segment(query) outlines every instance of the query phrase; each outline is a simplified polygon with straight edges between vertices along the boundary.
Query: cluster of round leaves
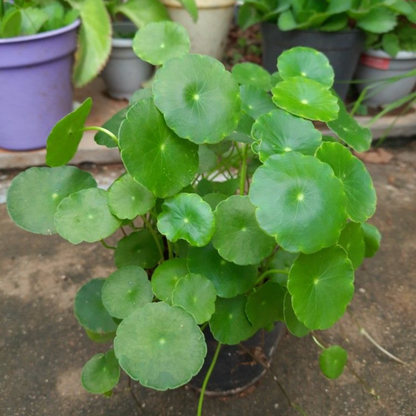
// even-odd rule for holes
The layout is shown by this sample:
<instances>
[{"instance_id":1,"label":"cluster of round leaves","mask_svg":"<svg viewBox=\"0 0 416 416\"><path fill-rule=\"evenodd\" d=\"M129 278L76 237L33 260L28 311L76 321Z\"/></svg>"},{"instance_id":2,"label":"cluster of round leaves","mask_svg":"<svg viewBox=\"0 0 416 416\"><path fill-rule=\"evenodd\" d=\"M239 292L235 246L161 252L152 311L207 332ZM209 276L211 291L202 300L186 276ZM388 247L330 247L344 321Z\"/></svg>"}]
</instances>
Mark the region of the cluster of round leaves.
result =
<instances>
[{"instance_id":1,"label":"cluster of round leaves","mask_svg":"<svg viewBox=\"0 0 416 416\"><path fill-rule=\"evenodd\" d=\"M376 197L370 176L363 165L344 144L360 151L369 146L369 131L357 125L331 90L334 74L325 56L309 48L295 48L282 54L278 61L278 73L271 75L253 64L242 64L229 73L216 59L188 53L189 40L181 27L173 22L150 24L140 30L134 41L135 52L144 59L163 66L156 73L152 87L135 95L128 109L117 114L105 124L96 137L97 143L118 147L127 172L115 181L107 191L99 188L90 174L64 164L69 162L77 148L90 107L89 100L55 126L48 140L47 167L30 169L15 178L8 193L8 210L13 220L25 230L42 234L57 233L74 244L104 240L125 225L134 229L114 246L116 271L106 279L93 279L79 290L75 303L75 315L89 337L98 342L114 341L114 350L94 357L84 367L82 383L92 393L107 393L118 381L121 367L130 377L149 387L160 390L175 388L187 382L201 369L206 353L206 345L199 325L207 323L214 337L221 343L236 344L249 338L260 329L271 329L276 321L283 321L295 336L304 336L312 330L329 328L342 316L353 295L354 271L365 258L376 254L380 239L377 229L364 222L374 214ZM252 161L249 194L244 196L245 178L232 178L224 182L206 179L220 167L219 162L238 156L241 146ZM339 139L324 139L311 120L326 121ZM327 351L321 360L327 368L333 353ZM139 216L144 220L143 228L132 222Z\"/></svg>"}]
</instances>

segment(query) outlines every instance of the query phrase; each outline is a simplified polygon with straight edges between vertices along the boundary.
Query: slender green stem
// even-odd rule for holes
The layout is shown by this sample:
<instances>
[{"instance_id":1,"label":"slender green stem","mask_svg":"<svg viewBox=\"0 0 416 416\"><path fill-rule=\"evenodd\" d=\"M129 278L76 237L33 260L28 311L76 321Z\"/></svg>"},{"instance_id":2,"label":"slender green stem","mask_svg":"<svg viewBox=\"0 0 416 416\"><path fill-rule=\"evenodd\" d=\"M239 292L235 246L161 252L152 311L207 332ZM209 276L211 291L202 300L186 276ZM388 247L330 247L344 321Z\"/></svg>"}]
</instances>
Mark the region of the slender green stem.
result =
<instances>
[{"instance_id":1,"label":"slender green stem","mask_svg":"<svg viewBox=\"0 0 416 416\"><path fill-rule=\"evenodd\" d=\"M127 234L123 227L121 226L120 228L122 232L125 237L127 236Z\"/></svg>"},{"instance_id":2,"label":"slender green stem","mask_svg":"<svg viewBox=\"0 0 416 416\"><path fill-rule=\"evenodd\" d=\"M255 282L255 286L261 283L265 278L266 277L271 274L284 274L289 275L289 273L287 270L271 269L272 270L268 270L259 276Z\"/></svg>"},{"instance_id":3,"label":"slender green stem","mask_svg":"<svg viewBox=\"0 0 416 416\"><path fill-rule=\"evenodd\" d=\"M318 346L319 347L324 350L327 348L317 339L317 338L314 332L312 330L312 338L313 340Z\"/></svg>"},{"instance_id":4,"label":"slender green stem","mask_svg":"<svg viewBox=\"0 0 416 416\"><path fill-rule=\"evenodd\" d=\"M208 383L213 370L216 364L220 350L222 344L218 342L218 344L215 351L214 356L206 375L201 389L198 406L197 416L202 416L202 409L205 392Z\"/></svg>"},{"instance_id":5,"label":"slender green stem","mask_svg":"<svg viewBox=\"0 0 416 416\"><path fill-rule=\"evenodd\" d=\"M96 126L88 126L81 129L81 131L96 130L102 132L106 134L118 145L118 138L110 131L109 130L102 127Z\"/></svg>"},{"instance_id":6,"label":"slender green stem","mask_svg":"<svg viewBox=\"0 0 416 416\"><path fill-rule=\"evenodd\" d=\"M169 259L173 259L174 255L173 254L173 250L171 242L166 238L168 249L168 251Z\"/></svg>"},{"instance_id":7,"label":"slender green stem","mask_svg":"<svg viewBox=\"0 0 416 416\"><path fill-rule=\"evenodd\" d=\"M208 325L208 322L206 322L200 326L201 331L203 332Z\"/></svg>"},{"instance_id":8,"label":"slender green stem","mask_svg":"<svg viewBox=\"0 0 416 416\"><path fill-rule=\"evenodd\" d=\"M147 228L150 232L155 241L159 251L161 258L162 263L164 260L164 255L162 246L160 240L157 235L152 226L144 214L141 218L142 218Z\"/></svg>"},{"instance_id":9,"label":"slender green stem","mask_svg":"<svg viewBox=\"0 0 416 416\"><path fill-rule=\"evenodd\" d=\"M245 144L243 148L240 175L240 196L243 196L245 191L245 185L247 170L247 160L248 148L248 144Z\"/></svg>"},{"instance_id":10,"label":"slender green stem","mask_svg":"<svg viewBox=\"0 0 416 416\"><path fill-rule=\"evenodd\" d=\"M105 239L101 239L100 241L103 246L107 249L116 250L116 247L108 245L104 240Z\"/></svg>"}]
</instances>

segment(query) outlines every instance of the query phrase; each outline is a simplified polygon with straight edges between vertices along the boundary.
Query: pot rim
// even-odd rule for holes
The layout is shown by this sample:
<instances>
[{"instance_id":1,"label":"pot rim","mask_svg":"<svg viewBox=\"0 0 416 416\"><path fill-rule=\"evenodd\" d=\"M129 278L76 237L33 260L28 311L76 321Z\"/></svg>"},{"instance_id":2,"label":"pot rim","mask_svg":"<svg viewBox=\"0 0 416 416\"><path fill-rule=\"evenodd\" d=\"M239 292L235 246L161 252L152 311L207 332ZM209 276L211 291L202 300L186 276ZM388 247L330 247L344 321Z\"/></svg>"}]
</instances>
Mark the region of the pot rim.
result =
<instances>
[{"instance_id":1,"label":"pot rim","mask_svg":"<svg viewBox=\"0 0 416 416\"><path fill-rule=\"evenodd\" d=\"M378 50L370 49L363 52L363 55L365 55L378 58L383 58L393 60L416 60L416 52L402 51L401 51L394 57L393 57L387 53L381 50Z\"/></svg>"},{"instance_id":2,"label":"pot rim","mask_svg":"<svg viewBox=\"0 0 416 416\"><path fill-rule=\"evenodd\" d=\"M353 28L349 28L344 30L331 32L325 31L316 30L308 29L295 29L287 31L284 31L280 30L276 23L268 22L269 21L264 21L260 23L262 24L260 25L267 25L274 26L275 28L281 32L289 33L292 32L301 32L314 34L318 33L321 34L325 34L329 36L340 34L345 35L345 34L349 34L364 33L361 29L355 27Z\"/></svg>"},{"instance_id":3,"label":"pot rim","mask_svg":"<svg viewBox=\"0 0 416 416\"><path fill-rule=\"evenodd\" d=\"M27 42L48 38L60 35L75 29L79 26L81 22L79 18L72 23L68 25L58 29L45 32L38 33L33 35L19 36L10 38L0 39L0 45Z\"/></svg>"}]
</instances>

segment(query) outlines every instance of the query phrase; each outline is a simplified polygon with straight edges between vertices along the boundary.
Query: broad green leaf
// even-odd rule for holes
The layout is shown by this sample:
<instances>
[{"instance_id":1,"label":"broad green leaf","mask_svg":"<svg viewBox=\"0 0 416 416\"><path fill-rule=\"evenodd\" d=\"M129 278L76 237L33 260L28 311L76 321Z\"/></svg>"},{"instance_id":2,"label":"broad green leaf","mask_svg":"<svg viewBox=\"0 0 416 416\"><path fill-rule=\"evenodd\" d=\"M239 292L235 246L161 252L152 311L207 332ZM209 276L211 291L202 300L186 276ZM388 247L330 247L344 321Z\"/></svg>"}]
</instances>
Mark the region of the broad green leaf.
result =
<instances>
[{"instance_id":1,"label":"broad green leaf","mask_svg":"<svg viewBox=\"0 0 416 416\"><path fill-rule=\"evenodd\" d=\"M300 254L291 268L287 286L292 298L292 305L297 317L307 328L315 330L329 328L342 317L354 294L354 269L344 249L339 246L334 246L313 254Z\"/></svg>"},{"instance_id":2,"label":"broad green leaf","mask_svg":"<svg viewBox=\"0 0 416 416\"><path fill-rule=\"evenodd\" d=\"M266 234L259 226L256 220L255 213L256 208L251 203L248 196L239 196L235 195L220 203L217 207L214 213L215 214L216 230L212 241L213 245L218 251L221 257L228 261L241 265L257 264L270 255L276 243L274 239Z\"/></svg>"},{"instance_id":3,"label":"broad green leaf","mask_svg":"<svg viewBox=\"0 0 416 416\"><path fill-rule=\"evenodd\" d=\"M283 306L285 294L286 292L284 288L277 283L271 282L267 282L249 296L245 308L247 316L252 325L257 328L266 328L273 324L277 320L282 321L284 320L283 311Z\"/></svg>"},{"instance_id":4,"label":"broad green leaf","mask_svg":"<svg viewBox=\"0 0 416 416\"><path fill-rule=\"evenodd\" d=\"M313 253L337 243L341 231L344 227L346 222L346 198L342 184L328 165L311 156L305 156L295 152L289 152L284 154L270 156L263 166L259 167L253 176L249 194L251 202L257 207L256 216L260 227L270 235L274 237L280 246L287 251L294 252Z\"/></svg>"},{"instance_id":5,"label":"broad green leaf","mask_svg":"<svg viewBox=\"0 0 416 416\"><path fill-rule=\"evenodd\" d=\"M190 48L190 42L188 34L184 27L177 23L166 21L157 23L150 23L137 32L133 41L133 50L139 58L154 65L160 65L171 59L179 57L188 53Z\"/></svg>"},{"instance_id":6,"label":"broad green leaf","mask_svg":"<svg viewBox=\"0 0 416 416\"><path fill-rule=\"evenodd\" d=\"M233 178L222 182L213 182L212 181L213 185L214 192L222 193L228 196L234 195L236 192L239 186L239 181L237 178Z\"/></svg>"},{"instance_id":7,"label":"broad green leaf","mask_svg":"<svg viewBox=\"0 0 416 416\"><path fill-rule=\"evenodd\" d=\"M289 273L290 269L292 266L294 261L298 257L299 253L291 253L286 251L281 248L280 247L273 257L269 265L269 269L280 270L284 270ZM269 280L270 281L278 283L282 286L287 287L288 274L280 273L273 273L268 276Z\"/></svg>"},{"instance_id":8,"label":"broad green leaf","mask_svg":"<svg viewBox=\"0 0 416 416\"><path fill-rule=\"evenodd\" d=\"M331 166L335 174L343 184L347 199L347 203L346 207L348 216L355 222L364 222L374 214L376 207L377 198L371 177L364 165L359 159L352 155L350 151L345 147L338 143L324 142L315 154L317 158Z\"/></svg>"},{"instance_id":9,"label":"broad green leaf","mask_svg":"<svg viewBox=\"0 0 416 416\"><path fill-rule=\"evenodd\" d=\"M199 324L209 321L215 310L216 292L215 288L212 282L202 275L189 273L178 281L172 294L172 301L173 305L182 307L184 309L194 317L196 322Z\"/></svg>"},{"instance_id":10,"label":"broad green leaf","mask_svg":"<svg viewBox=\"0 0 416 416\"><path fill-rule=\"evenodd\" d=\"M102 289L106 279L99 278L97 279L92 279L79 289L75 298L74 312L77 319L84 328L95 333L102 334L112 333L117 330L117 325L105 307L102 301Z\"/></svg>"},{"instance_id":11,"label":"broad green leaf","mask_svg":"<svg viewBox=\"0 0 416 416\"><path fill-rule=\"evenodd\" d=\"M159 198L164 198L174 195L191 182L198 169L198 149L196 145L180 138L166 126L163 116L154 105L153 100L148 98L133 105L127 113L125 121L122 123L119 134L119 144L121 151L121 157L126 168L130 175Z\"/></svg>"},{"instance_id":12,"label":"broad green leaf","mask_svg":"<svg viewBox=\"0 0 416 416\"><path fill-rule=\"evenodd\" d=\"M94 356L84 365L81 377L82 385L88 392L98 394L103 394L110 391L118 384L120 377L120 368L113 349L104 354L98 354Z\"/></svg>"},{"instance_id":13,"label":"broad green leaf","mask_svg":"<svg viewBox=\"0 0 416 416\"><path fill-rule=\"evenodd\" d=\"M108 130L112 133L117 137L118 137L121 124L124 121L126 114L130 107L125 107L114 115L109 120L104 123L102 127ZM101 131L95 134L94 139L97 144L105 146L109 148L117 148L118 144L107 134Z\"/></svg>"},{"instance_id":14,"label":"broad green leaf","mask_svg":"<svg viewBox=\"0 0 416 416\"><path fill-rule=\"evenodd\" d=\"M61 201L55 215L55 226L59 235L73 244L77 244L84 241L90 243L95 242L108 237L114 233L121 225L121 221L112 214L108 205L108 195L106 191L96 188L92 188L79 191L70 195Z\"/></svg>"},{"instance_id":15,"label":"broad green leaf","mask_svg":"<svg viewBox=\"0 0 416 416\"><path fill-rule=\"evenodd\" d=\"M242 103L242 110L252 118L256 119L262 115L276 109L276 106L273 102L270 94L250 85L242 85L240 88L240 95Z\"/></svg>"},{"instance_id":16,"label":"broad green leaf","mask_svg":"<svg viewBox=\"0 0 416 416\"><path fill-rule=\"evenodd\" d=\"M342 232L340 237L338 243L347 253L348 257L353 265L354 269L358 269L364 259L365 250L364 235L363 230L360 223L349 222L346 226Z\"/></svg>"},{"instance_id":17,"label":"broad green leaf","mask_svg":"<svg viewBox=\"0 0 416 416\"><path fill-rule=\"evenodd\" d=\"M153 298L153 294L150 281L147 274L142 268L135 266L129 266L120 269L111 274L106 280L102 289L102 300L105 307L112 316L116 318L123 319L127 317L136 310L151 302Z\"/></svg>"},{"instance_id":18,"label":"broad green leaf","mask_svg":"<svg viewBox=\"0 0 416 416\"><path fill-rule=\"evenodd\" d=\"M22 18L20 10L16 9L10 9L10 11L6 12L3 17L0 21L0 37L7 38L15 37L19 35L21 31L21 26Z\"/></svg>"},{"instance_id":19,"label":"broad green leaf","mask_svg":"<svg viewBox=\"0 0 416 416\"><path fill-rule=\"evenodd\" d=\"M111 212L120 219L127 219L132 220L138 216L146 214L151 209L155 206L156 201L156 197L142 185L137 182L128 174L124 174L113 183L109 189L108 193L109 205Z\"/></svg>"},{"instance_id":20,"label":"broad green leaf","mask_svg":"<svg viewBox=\"0 0 416 416\"><path fill-rule=\"evenodd\" d=\"M85 0L81 2L72 0L70 3L72 7L79 11L82 22L78 38L78 48L76 56L73 76L75 86L79 88L90 82L103 68L111 52L111 36L112 32L110 18L105 6L104 2L97 0Z\"/></svg>"},{"instance_id":21,"label":"broad green leaf","mask_svg":"<svg viewBox=\"0 0 416 416\"><path fill-rule=\"evenodd\" d=\"M172 305L172 294L178 281L188 273L187 259L181 258L177 258L165 261L159 266L154 271L151 282L153 292L158 299Z\"/></svg>"},{"instance_id":22,"label":"broad green leaf","mask_svg":"<svg viewBox=\"0 0 416 416\"><path fill-rule=\"evenodd\" d=\"M215 231L215 222L213 213L211 207L199 195L195 194L180 193L174 197L166 200L162 206L162 212L158 217L157 227L160 233L166 236L169 241L175 242L180 239L188 241L191 245L199 247L207 245L211 239Z\"/></svg>"},{"instance_id":23,"label":"broad green leaf","mask_svg":"<svg viewBox=\"0 0 416 416\"><path fill-rule=\"evenodd\" d=\"M54 168L40 167L33 167L21 173L13 179L7 194L7 209L10 216L15 223L20 227L32 233L49 235L56 233L54 218L58 206L63 199L70 195L83 189L91 188L95 188L97 185L93 177L87 172L82 171L75 167L68 166Z\"/></svg>"},{"instance_id":24,"label":"broad green leaf","mask_svg":"<svg viewBox=\"0 0 416 416\"><path fill-rule=\"evenodd\" d=\"M242 85L250 85L264 91L270 91L271 79L270 75L265 69L258 65L253 63L247 62L235 64L232 70L232 75L237 82Z\"/></svg>"},{"instance_id":25,"label":"broad green leaf","mask_svg":"<svg viewBox=\"0 0 416 416\"><path fill-rule=\"evenodd\" d=\"M60 28L64 26L64 15L65 11L63 5L57 1L52 1L41 8L48 14L48 18L42 27L42 31L46 31L55 30Z\"/></svg>"},{"instance_id":26,"label":"broad green leaf","mask_svg":"<svg viewBox=\"0 0 416 416\"><path fill-rule=\"evenodd\" d=\"M277 71L271 74L271 88L272 88L278 84L276 83L282 82L283 80L283 79L278 71Z\"/></svg>"},{"instance_id":27,"label":"broad green leaf","mask_svg":"<svg viewBox=\"0 0 416 416\"><path fill-rule=\"evenodd\" d=\"M46 163L48 166L55 167L67 164L74 156L77 151L80 142L83 136L83 129L87 118L90 112L92 106L92 102L91 98L87 98L78 108L59 121L53 128L47 140L46 151Z\"/></svg>"},{"instance_id":28,"label":"broad green leaf","mask_svg":"<svg viewBox=\"0 0 416 416\"><path fill-rule=\"evenodd\" d=\"M339 377L343 372L345 366L347 362L347 354L346 350L339 346L335 345L330 347L326 349L320 354L319 359L320 368L322 372L327 378L331 379L335 379Z\"/></svg>"},{"instance_id":29,"label":"broad green leaf","mask_svg":"<svg viewBox=\"0 0 416 416\"><path fill-rule=\"evenodd\" d=\"M289 292L287 292L284 299L284 320L288 330L293 335L297 337L303 337L307 335L310 331L303 323L299 321L295 314L293 310L292 303L292 298Z\"/></svg>"},{"instance_id":30,"label":"broad green leaf","mask_svg":"<svg viewBox=\"0 0 416 416\"><path fill-rule=\"evenodd\" d=\"M134 92L129 101L129 105L132 105L144 99L149 98L153 98L153 95L152 88L149 86L145 88L141 88Z\"/></svg>"},{"instance_id":31,"label":"broad green leaf","mask_svg":"<svg viewBox=\"0 0 416 416\"><path fill-rule=\"evenodd\" d=\"M37 34L41 28L48 19L48 13L41 9L33 7L27 7L23 8L20 8L21 19L21 23L20 34L25 36Z\"/></svg>"},{"instance_id":32,"label":"broad green leaf","mask_svg":"<svg viewBox=\"0 0 416 416\"><path fill-rule=\"evenodd\" d=\"M211 207L212 210L215 210L218 204L228 198L228 196L220 193L208 193L203 196L203 200L208 203Z\"/></svg>"},{"instance_id":33,"label":"broad green leaf","mask_svg":"<svg viewBox=\"0 0 416 416\"><path fill-rule=\"evenodd\" d=\"M337 102L337 98L327 89L321 84L315 81L302 77L295 77L279 83L272 89L273 97L273 102L279 107L295 115L308 119L326 122L337 119L339 108Z\"/></svg>"},{"instance_id":34,"label":"broad green leaf","mask_svg":"<svg viewBox=\"0 0 416 416\"><path fill-rule=\"evenodd\" d=\"M291 10L287 10L285 11L279 15L278 22L278 28L283 31L290 31L295 29L298 27L298 23L297 23L293 14Z\"/></svg>"},{"instance_id":35,"label":"broad green leaf","mask_svg":"<svg viewBox=\"0 0 416 416\"><path fill-rule=\"evenodd\" d=\"M121 367L132 379L137 380L144 386L158 390L173 389L185 384L195 375L199 372L203 364L207 349L203 334L191 315L179 307L172 307L163 302L149 304L139 309L123 321L119 326L114 343L115 353Z\"/></svg>"},{"instance_id":36,"label":"broad green leaf","mask_svg":"<svg viewBox=\"0 0 416 416\"><path fill-rule=\"evenodd\" d=\"M327 123L328 127L335 133L337 134L339 138L358 152L363 152L370 149L372 140L372 134L370 128L362 127L347 111L345 105L341 99L338 99L339 111L338 118Z\"/></svg>"},{"instance_id":37,"label":"broad green leaf","mask_svg":"<svg viewBox=\"0 0 416 416\"><path fill-rule=\"evenodd\" d=\"M146 229L135 232L132 233L126 237L122 238L118 243L115 252L115 262L117 267L120 268L128 266L138 266L146 269L150 269L157 265L160 259L160 253L157 245L150 231ZM162 246L162 241L159 235L158 238L161 244Z\"/></svg>"},{"instance_id":38,"label":"broad green leaf","mask_svg":"<svg viewBox=\"0 0 416 416\"><path fill-rule=\"evenodd\" d=\"M167 125L179 136L198 144L207 143L217 143L230 134L237 126L240 115L240 101L238 84L220 62L211 57L194 54L190 54L168 61L156 74L153 89L156 105L163 114Z\"/></svg>"},{"instance_id":39,"label":"broad green leaf","mask_svg":"<svg viewBox=\"0 0 416 416\"><path fill-rule=\"evenodd\" d=\"M178 0L182 5L188 12L192 18L195 23L197 22L198 18L198 8L195 0Z\"/></svg>"},{"instance_id":40,"label":"broad green leaf","mask_svg":"<svg viewBox=\"0 0 416 416\"><path fill-rule=\"evenodd\" d=\"M198 173L206 173L211 171L216 168L218 160L216 154L206 146L204 145L200 145L199 148L198 152L199 158L199 162Z\"/></svg>"},{"instance_id":41,"label":"broad green leaf","mask_svg":"<svg viewBox=\"0 0 416 416\"><path fill-rule=\"evenodd\" d=\"M257 146L257 150L261 161L264 163L269 156L293 151L308 155L313 155L321 143L322 134L315 128L311 121L302 119L294 116L280 109L277 109L259 117L254 124L252 130L252 135L255 140L259 142Z\"/></svg>"},{"instance_id":42,"label":"broad green leaf","mask_svg":"<svg viewBox=\"0 0 416 416\"><path fill-rule=\"evenodd\" d=\"M348 28L349 18L347 13L341 13L336 15L332 16L328 19L325 22L322 26L320 26L319 30L325 32L338 32L344 30Z\"/></svg>"},{"instance_id":43,"label":"broad green leaf","mask_svg":"<svg viewBox=\"0 0 416 416\"><path fill-rule=\"evenodd\" d=\"M212 317L209 324L210 329L215 339L224 344L231 345L235 345L253 336L258 328L254 327L247 318L245 310L247 299L243 294L229 299L217 298L215 309L215 312Z\"/></svg>"},{"instance_id":44,"label":"broad green leaf","mask_svg":"<svg viewBox=\"0 0 416 416\"><path fill-rule=\"evenodd\" d=\"M381 240L381 235L378 229L374 225L366 223L362 223L361 225L363 229L364 233L365 251L365 257L373 257L379 249Z\"/></svg>"},{"instance_id":45,"label":"broad green leaf","mask_svg":"<svg viewBox=\"0 0 416 416\"><path fill-rule=\"evenodd\" d=\"M254 119L247 114L243 112L240 119L235 131L230 134L226 139L236 141L243 143L252 144L253 140L251 136L251 130L254 123Z\"/></svg>"},{"instance_id":46,"label":"broad green leaf","mask_svg":"<svg viewBox=\"0 0 416 416\"><path fill-rule=\"evenodd\" d=\"M400 51L401 49L399 36L394 33L387 33L382 36L382 46L383 50L393 57L395 57Z\"/></svg>"},{"instance_id":47,"label":"broad green leaf","mask_svg":"<svg viewBox=\"0 0 416 416\"><path fill-rule=\"evenodd\" d=\"M240 27L244 30L248 28L253 25L262 21L262 16L260 12L251 4L245 2L239 6L238 14L238 18L237 22L239 27Z\"/></svg>"},{"instance_id":48,"label":"broad green leaf","mask_svg":"<svg viewBox=\"0 0 416 416\"><path fill-rule=\"evenodd\" d=\"M188 258L188 264L189 272L193 273L200 274L211 280L214 285L218 295L223 298L231 298L243 293L245 293L253 287L257 274L257 267L253 266L239 266L233 263L227 261L222 258L211 244L203 248L192 248L189 253Z\"/></svg>"},{"instance_id":49,"label":"broad green leaf","mask_svg":"<svg viewBox=\"0 0 416 416\"><path fill-rule=\"evenodd\" d=\"M88 336L88 338L97 343L107 343L112 342L115 337L116 333L115 331L113 332L100 334L89 330L84 328L87 336Z\"/></svg>"},{"instance_id":50,"label":"broad green leaf","mask_svg":"<svg viewBox=\"0 0 416 416\"><path fill-rule=\"evenodd\" d=\"M373 33L385 33L390 31L396 27L397 23L397 18L395 14L386 8L382 7L377 7L379 8L375 8L361 18L358 19L357 23L357 27L365 31Z\"/></svg>"}]
</instances>

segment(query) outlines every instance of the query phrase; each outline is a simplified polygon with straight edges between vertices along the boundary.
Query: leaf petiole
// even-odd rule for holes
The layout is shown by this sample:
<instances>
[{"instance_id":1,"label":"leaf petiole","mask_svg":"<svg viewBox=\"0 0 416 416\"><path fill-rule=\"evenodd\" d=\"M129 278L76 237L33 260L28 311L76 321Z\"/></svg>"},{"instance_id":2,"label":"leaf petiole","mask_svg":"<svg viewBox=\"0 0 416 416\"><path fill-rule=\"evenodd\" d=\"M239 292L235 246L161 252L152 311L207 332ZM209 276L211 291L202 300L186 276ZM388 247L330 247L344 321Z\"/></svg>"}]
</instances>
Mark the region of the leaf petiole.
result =
<instances>
[{"instance_id":1,"label":"leaf petiole","mask_svg":"<svg viewBox=\"0 0 416 416\"><path fill-rule=\"evenodd\" d=\"M87 126L80 130L83 131L96 130L102 132L106 134L118 145L118 138L110 131L109 130L102 127L96 126Z\"/></svg>"},{"instance_id":2,"label":"leaf petiole","mask_svg":"<svg viewBox=\"0 0 416 416\"><path fill-rule=\"evenodd\" d=\"M284 274L289 275L289 272L285 270L272 269L265 272L258 277L254 285L256 286L262 282L265 278L266 277L271 274Z\"/></svg>"}]
</instances>

